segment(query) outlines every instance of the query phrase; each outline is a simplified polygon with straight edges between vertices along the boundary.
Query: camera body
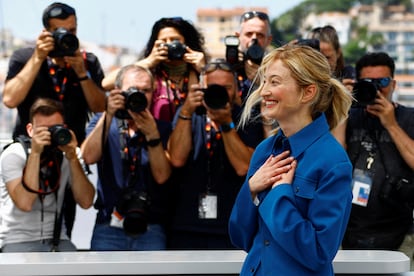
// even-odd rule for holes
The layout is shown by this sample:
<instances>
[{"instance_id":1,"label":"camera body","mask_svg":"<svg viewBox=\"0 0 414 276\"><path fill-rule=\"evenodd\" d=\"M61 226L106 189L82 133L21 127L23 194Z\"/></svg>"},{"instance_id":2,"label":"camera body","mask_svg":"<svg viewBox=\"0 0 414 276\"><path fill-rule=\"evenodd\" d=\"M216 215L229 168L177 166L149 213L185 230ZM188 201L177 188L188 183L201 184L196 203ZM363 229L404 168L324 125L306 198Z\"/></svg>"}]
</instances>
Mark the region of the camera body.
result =
<instances>
[{"instance_id":1,"label":"camera body","mask_svg":"<svg viewBox=\"0 0 414 276\"><path fill-rule=\"evenodd\" d=\"M54 50L52 50L49 54L49 56L53 57L74 56L76 51L79 47L79 41L77 37L66 29L61 27L61 28L56 29L52 34L52 36L54 40Z\"/></svg>"},{"instance_id":2,"label":"camera body","mask_svg":"<svg viewBox=\"0 0 414 276\"><path fill-rule=\"evenodd\" d=\"M124 231L127 235L134 236L147 232L148 220L148 212L150 204L148 196L146 192L140 190L140 192L128 187L122 191L120 197L116 206L116 210L123 216L123 227Z\"/></svg>"},{"instance_id":3,"label":"camera body","mask_svg":"<svg viewBox=\"0 0 414 276\"><path fill-rule=\"evenodd\" d=\"M226 62L230 64L232 66L239 63L239 48L238 50L239 44L240 42L238 37L233 35L229 35L225 37L224 41L226 48Z\"/></svg>"},{"instance_id":4,"label":"camera body","mask_svg":"<svg viewBox=\"0 0 414 276\"><path fill-rule=\"evenodd\" d=\"M360 107L364 107L370 104L374 103L377 93L377 91L379 88L376 83L371 81L362 79L363 80L358 80L355 84L352 92L354 97L356 101L356 103L354 106Z\"/></svg>"},{"instance_id":5,"label":"camera body","mask_svg":"<svg viewBox=\"0 0 414 276\"><path fill-rule=\"evenodd\" d=\"M298 45L304 46L308 46L318 51L320 51L320 41L317 39L298 39L297 44Z\"/></svg>"},{"instance_id":6,"label":"camera body","mask_svg":"<svg viewBox=\"0 0 414 276\"><path fill-rule=\"evenodd\" d=\"M48 129L51 134L51 136L52 146L56 146L65 145L69 143L71 141L72 137L72 136L68 128L67 128L63 125L59 124L51 126L49 129Z\"/></svg>"},{"instance_id":7,"label":"camera body","mask_svg":"<svg viewBox=\"0 0 414 276\"><path fill-rule=\"evenodd\" d=\"M167 46L168 50L168 59L173 60L181 60L186 52L186 45L181 43L179 40L174 40L170 43L164 44Z\"/></svg>"},{"instance_id":8,"label":"camera body","mask_svg":"<svg viewBox=\"0 0 414 276\"><path fill-rule=\"evenodd\" d=\"M257 39L253 39L252 42L253 42L249 47L246 52L245 57L247 60L251 60L254 63L260 65L264 56L264 50L259 44Z\"/></svg>"},{"instance_id":9,"label":"camera body","mask_svg":"<svg viewBox=\"0 0 414 276\"><path fill-rule=\"evenodd\" d=\"M224 86L216 84L210 84L205 88L201 89L204 93L204 101L207 106L212 109L220 109L224 108L229 101L229 97L227 91L227 90ZM196 109L196 113L200 115L201 114L205 114L206 112L204 106L201 106Z\"/></svg>"},{"instance_id":10,"label":"camera body","mask_svg":"<svg viewBox=\"0 0 414 276\"><path fill-rule=\"evenodd\" d=\"M127 91L123 91L120 93L124 96L125 100L125 109L121 109L116 111L115 116L120 119L131 119L131 117L127 111L127 110L131 110L133 112L137 113L143 111L147 107L148 103L147 99L144 92L141 91L134 87L130 87Z\"/></svg>"}]
</instances>

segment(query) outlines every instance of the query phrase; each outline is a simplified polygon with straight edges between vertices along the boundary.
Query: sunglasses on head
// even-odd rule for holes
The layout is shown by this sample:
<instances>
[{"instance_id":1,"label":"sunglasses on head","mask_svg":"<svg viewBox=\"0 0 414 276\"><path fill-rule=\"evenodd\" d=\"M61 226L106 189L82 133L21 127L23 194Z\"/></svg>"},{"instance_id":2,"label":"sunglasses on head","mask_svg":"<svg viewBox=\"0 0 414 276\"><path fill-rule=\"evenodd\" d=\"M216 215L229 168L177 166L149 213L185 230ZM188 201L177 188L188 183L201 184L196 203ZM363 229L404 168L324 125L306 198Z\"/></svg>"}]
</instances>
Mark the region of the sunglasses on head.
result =
<instances>
[{"instance_id":1,"label":"sunglasses on head","mask_svg":"<svg viewBox=\"0 0 414 276\"><path fill-rule=\"evenodd\" d=\"M231 67L227 62L223 61L219 61L217 62L211 62L209 63L205 66L203 71L206 73L212 72L219 69L224 70L222 71L232 72L232 68Z\"/></svg>"},{"instance_id":2,"label":"sunglasses on head","mask_svg":"<svg viewBox=\"0 0 414 276\"><path fill-rule=\"evenodd\" d=\"M385 77L381 78L364 78L360 80L362 80L374 83L376 85L380 88L384 88L388 86L390 83L392 79L391 77Z\"/></svg>"},{"instance_id":3,"label":"sunglasses on head","mask_svg":"<svg viewBox=\"0 0 414 276\"><path fill-rule=\"evenodd\" d=\"M70 15L75 15L75 11L73 8L66 6L58 6L49 10L47 14L49 19L54 18L65 18Z\"/></svg>"},{"instance_id":4,"label":"sunglasses on head","mask_svg":"<svg viewBox=\"0 0 414 276\"><path fill-rule=\"evenodd\" d=\"M243 22L247 21L255 17L258 17L259 19L269 21L269 18L267 14L263 12L257 11L248 11L250 12L246 12L241 16L241 20L239 21Z\"/></svg>"}]
</instances>

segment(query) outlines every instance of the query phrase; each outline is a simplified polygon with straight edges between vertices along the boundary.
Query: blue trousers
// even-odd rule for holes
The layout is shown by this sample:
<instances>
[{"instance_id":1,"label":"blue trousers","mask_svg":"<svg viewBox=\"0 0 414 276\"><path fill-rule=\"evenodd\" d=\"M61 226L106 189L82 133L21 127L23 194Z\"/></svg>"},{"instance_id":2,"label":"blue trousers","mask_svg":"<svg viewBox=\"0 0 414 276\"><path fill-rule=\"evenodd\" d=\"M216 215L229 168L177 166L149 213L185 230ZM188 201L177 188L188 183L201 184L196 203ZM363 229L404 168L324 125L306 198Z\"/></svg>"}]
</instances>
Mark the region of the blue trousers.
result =
<instances>
[{"instance_id":1,"label":"blue trousers","mask_svg":"<svg viewBox=\"0 0 414 276\"><path fill-rule=\"evenodd\" d=\"M166 234L163 226L156 224L149 224L146 232L136 237L132 237L125 234L124 230L120 228L110 226L108 222L103 224L95 224L91 241L91 251L137 251L162 250L166 249Z\"/></svg>"}]
</instances>

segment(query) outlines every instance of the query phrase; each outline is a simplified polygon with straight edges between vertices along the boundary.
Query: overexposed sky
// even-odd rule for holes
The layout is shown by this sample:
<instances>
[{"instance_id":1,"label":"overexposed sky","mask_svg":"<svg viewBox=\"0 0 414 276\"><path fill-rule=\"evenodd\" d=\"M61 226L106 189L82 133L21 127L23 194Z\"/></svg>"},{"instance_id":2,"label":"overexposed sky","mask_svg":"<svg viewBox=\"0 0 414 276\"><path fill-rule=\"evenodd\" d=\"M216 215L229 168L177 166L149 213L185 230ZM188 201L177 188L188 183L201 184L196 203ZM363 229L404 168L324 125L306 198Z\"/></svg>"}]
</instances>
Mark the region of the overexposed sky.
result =
<instances>
[{"instance_id":1,"label":"overexposed sky","mask_svg":"<svg viewBox=\"0 0 414 276\"><path fill-rule=\"evenodd\" d=\"M270 17L274 18L305 0L209 0L205 1L193 0L68 0L63 2L73 6L76 10L78 18L78 36L81 41L93 42L103 44L114 44L132 48L140 51L149 37L153 23L161 17L181 16L185 19L195 22L196 18L196 12L198 8L226 8L259 6L268 8ZM43 27L41 21L42 13L45 7L54 2L42 0L0 0L0 29L5 28L11 30L15 37L35 40Z\"/></svg>"}]
</instances>

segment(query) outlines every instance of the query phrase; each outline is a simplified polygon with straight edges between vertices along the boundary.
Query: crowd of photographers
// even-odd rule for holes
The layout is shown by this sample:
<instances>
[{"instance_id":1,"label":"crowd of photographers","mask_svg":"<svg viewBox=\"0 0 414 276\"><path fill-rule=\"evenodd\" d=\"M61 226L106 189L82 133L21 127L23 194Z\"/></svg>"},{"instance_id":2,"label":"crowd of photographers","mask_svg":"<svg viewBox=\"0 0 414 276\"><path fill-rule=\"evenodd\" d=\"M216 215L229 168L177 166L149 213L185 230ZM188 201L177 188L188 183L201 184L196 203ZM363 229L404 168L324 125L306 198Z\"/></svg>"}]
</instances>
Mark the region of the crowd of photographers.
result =
<instances>
[{"instance_id":1,"label":"crowd of photographers","mask_svg":"<svg viewBox=\"0 0 414 276\"><path fill-rule=\"evenodd\" d=\"M204 47L204 37L192 24L180 17L162 18L155 23L143 54L135 63L111 72L105 78L98 59L94 54L80 50L76 35L77 23L75 9L63 3L53 3L46 8L43 15L44 30L39 34L35 48L19 49L12 54L3 94L3 103L10 108L18 108L18 117L13 134L15 142L4 149L0 159L0 246L4 252L21 251L56 251L77 250L70 241L75 204L88 209L92 204L94 188L87 178L88 165L97 163L98 177L94 207L98 210L90 250L234 249L228 236L228 222L235 199L245 179L252 155L257 145L274 133L278 123L262 114L263 105L260 101L252 110L252 120L245 129L238 127L245 101L260 85L257 73L263 58L273 46L268 15L257 11L248 11L241 15L239 31L225 38L226 52L222 59L211 59ZM285 44L307 45L322 53L328 60L332 74L351 90L355 99L348 120L332 131L339 142L344 146L355 169L351 192L354 198L349 228L343 246L348 249L399 249L412 226L414 195L414 139L413 110L392 102L392 94L395 88L394 61L385 53L364 55L354 68L343 65L343 56L335 29L329 26L312 30L310 39L300 40Z\"/></svg>"}]
</instances>

